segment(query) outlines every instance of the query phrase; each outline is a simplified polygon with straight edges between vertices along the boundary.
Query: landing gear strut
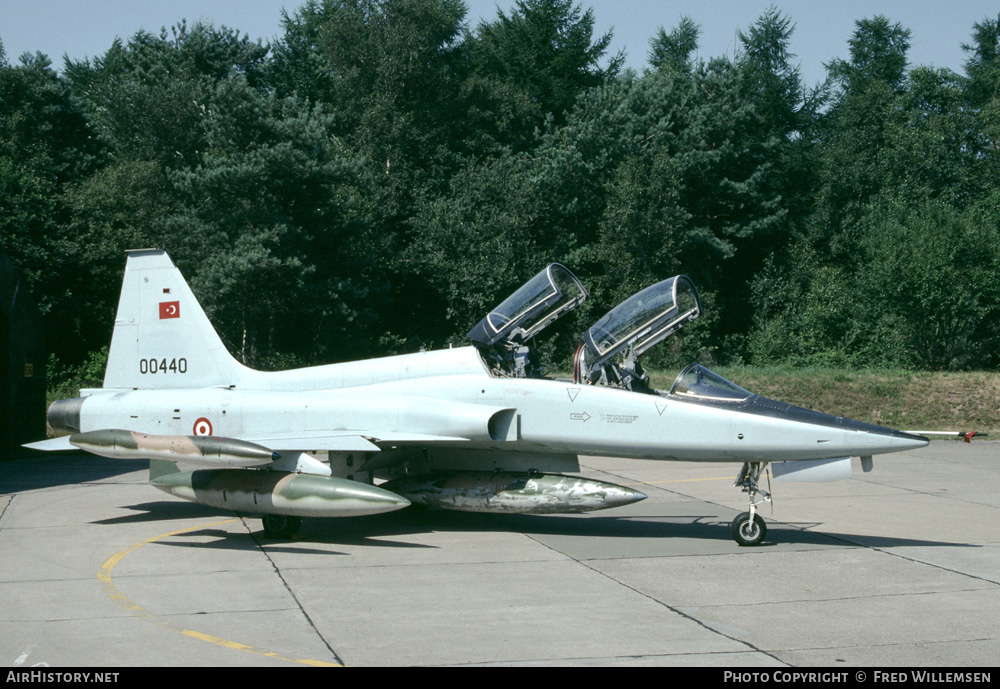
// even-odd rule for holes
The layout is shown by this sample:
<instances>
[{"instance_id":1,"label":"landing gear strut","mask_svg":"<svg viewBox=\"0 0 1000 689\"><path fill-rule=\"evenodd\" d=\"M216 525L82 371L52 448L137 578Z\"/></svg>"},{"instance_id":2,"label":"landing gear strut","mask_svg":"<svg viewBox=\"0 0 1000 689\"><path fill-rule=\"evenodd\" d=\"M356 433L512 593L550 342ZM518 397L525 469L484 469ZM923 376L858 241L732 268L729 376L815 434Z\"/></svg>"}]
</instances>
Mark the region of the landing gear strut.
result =
<instances>
[{"instance_id":1,"label":"landing gear strut","mask_svg":"<svg viewBox=\"0 0 1000 689\"><path fill-rule=\"evenodd\" d=\"M757 506L763 502L771 502L771 495L766 491L759 489L758 480L767 463L744 463L734 485L739 487L749 495L749 511L742 513L735 518L731 524L731 532L734 539L740 546L754 546L760 544L766 536L767 530L765 522L756 511ZM761 499L755 499L760 492Z\"/></svg>"}]
</instances>

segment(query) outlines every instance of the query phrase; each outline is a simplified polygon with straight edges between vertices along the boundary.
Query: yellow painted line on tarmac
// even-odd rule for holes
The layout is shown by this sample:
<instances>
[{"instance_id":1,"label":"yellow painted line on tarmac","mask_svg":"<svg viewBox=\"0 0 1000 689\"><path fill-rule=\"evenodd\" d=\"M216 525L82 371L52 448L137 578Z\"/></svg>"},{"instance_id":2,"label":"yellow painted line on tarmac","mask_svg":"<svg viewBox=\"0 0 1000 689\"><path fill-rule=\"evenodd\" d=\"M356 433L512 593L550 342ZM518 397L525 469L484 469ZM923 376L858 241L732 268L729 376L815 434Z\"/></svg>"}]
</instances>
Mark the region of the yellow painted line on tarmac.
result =
<instances>
[{"instance_id":1,"label":"yellow painted line on tarmac","mask_svg":"<svg viewBox=\"0 0 1000 689\"><path fill-rule=\"evenodd\" d=\"M648 485L691 482L718 481L735 481L736 477L728 477L703 478L687 479L683 479L659 481L655 481L643 482Z\"/></svg>"},{"instance_id":2,"label":"yellow painted line on tarmac","mask_svg":"<svg viewBox=\"0 0 1000 689\"><path fill-rule=\"evenodd\" d=\"M719 481L735 481L736 477L716 477L714 478L678 479L672 480L634 482L620 484L628 487L635 486L668 484L692 482Z\"/></svg>"},{"instance_id":3,"label":"yellow painted line on tarmac","mask_svg":"<svg viewBox=\"0 0 1000 689\"><path fill-rule=\"evenodd\" d=\"M168 623L148 612L122 594L113 582L112 571L124 558L142 547L168 537L188 532L238 522L237 518L190 527L162 534L131 545L108 558L100 567L97 577L104 585L107 594L115 603L135 616L140 617L171 631L196 639L222 647L246 652L266 657L310 666L331 667L342 667L338 664L309 658L289 658L274 652L189 629Z\"/></svg>"}]
</instances>

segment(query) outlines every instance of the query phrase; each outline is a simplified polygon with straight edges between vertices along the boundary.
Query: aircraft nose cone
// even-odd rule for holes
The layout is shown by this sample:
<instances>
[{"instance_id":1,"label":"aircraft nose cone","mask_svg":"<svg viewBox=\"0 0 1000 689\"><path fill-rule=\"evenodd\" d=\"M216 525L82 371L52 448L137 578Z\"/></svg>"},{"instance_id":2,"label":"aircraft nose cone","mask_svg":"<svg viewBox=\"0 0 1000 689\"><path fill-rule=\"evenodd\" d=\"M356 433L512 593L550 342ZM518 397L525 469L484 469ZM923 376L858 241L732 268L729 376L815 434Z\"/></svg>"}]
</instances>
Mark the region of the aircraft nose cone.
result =
<instances>
[{"instance_id":1,"label":"aircraft nose cone","mask_svg":"<svg viewBox=\"0 0 1000 689\"><path fill-rule=\"evenodd\" d=\"M885 427L876 426L871 424L845 419L844 424L847 430L851 432L853 444L857 455L867 455L918 449L926 446L930 442L926 437L911 434Z\"/></svg>"},{"instance_id":2,"label":"aircraft nose cone","mask_svg":"<svg viewBox=\"0 0 1000 689\"><path fill-rule=\"evenodd\" d=\"M905 449L916 449L924 447L928 445L930 441L929 439L923 436L900 432L904 437L898 439L901 443L906 445Z\"/></svg>"},{"instance_id":3,"label":"aircraft nose cone","mask_svg":"<svg viewBox=\"0 0 1000 689\"><path fill-rule=\"evenodd\" d=\"M758 396L752 396L741 405L742 412L803 424L807 427L826 429L830 440L821 440L828 456L842 455L868 456L877 454L917 449L926 446L929 441L924 437L869 423L819 412Z\"/></svg>"}]
</instances>

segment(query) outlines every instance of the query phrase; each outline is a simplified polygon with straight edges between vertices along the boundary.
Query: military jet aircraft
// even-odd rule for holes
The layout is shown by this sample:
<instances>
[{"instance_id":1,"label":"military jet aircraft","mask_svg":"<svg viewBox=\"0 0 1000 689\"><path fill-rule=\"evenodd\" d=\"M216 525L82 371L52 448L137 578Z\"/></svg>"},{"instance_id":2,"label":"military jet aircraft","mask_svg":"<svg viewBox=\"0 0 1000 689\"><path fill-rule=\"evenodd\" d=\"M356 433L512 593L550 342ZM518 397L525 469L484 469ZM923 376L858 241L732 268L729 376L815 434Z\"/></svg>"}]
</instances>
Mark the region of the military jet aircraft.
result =
<instances>
[{"instance_id":1,"label":"military jet aircraft","mask_svg":"<svg viewBox=\"0 0 1000 689\"><path fill-rule=\"evenodd\" d=\"M47 450L79 448L104 457L150 460L150 484L169 494L218 508L261 515L267 536L288 537L298 530L302 517L336 517L381 513L417 504L452 510L525 513L580 512L628 504L647 497L635 489L580 477L579 455L606 455L664 461L725 461L742 465L736 485L749 495L748 509L732 522L732 537L743 546L760 544L767 528L756 507L771 496L757 484L769 462L777 479L832 479L850 476L850 457L859 456L868 472L874 455L923 447L925 437L800 408L755 395L696 363L684 368L667 391L653 389L638 357L701 315L702 306L693 282L683 274L652 285L612 309L590 328L575 355L572 379L544 378L531 342L540 331L588 298L588 292L567 267L552 263L489 313L468 334L471 346L275 372L262 372L242 366L230 355L178 269L163 250L135 250L128 255L103 388L81 390L80 397L53 402L47 414L51 427L70 434L28 446Z\"/></svg>"}]
</instances>

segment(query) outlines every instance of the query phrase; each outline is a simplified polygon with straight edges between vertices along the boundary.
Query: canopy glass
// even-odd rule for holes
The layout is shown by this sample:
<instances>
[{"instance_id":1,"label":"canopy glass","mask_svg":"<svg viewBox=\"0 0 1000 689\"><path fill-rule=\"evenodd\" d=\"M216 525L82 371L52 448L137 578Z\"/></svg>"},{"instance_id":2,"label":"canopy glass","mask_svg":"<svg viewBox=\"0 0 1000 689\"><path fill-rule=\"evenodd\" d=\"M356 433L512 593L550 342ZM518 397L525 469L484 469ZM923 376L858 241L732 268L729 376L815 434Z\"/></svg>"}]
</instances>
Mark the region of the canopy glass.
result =
<instances>
[{"instance_id":1,"label":"canopy glass","mask_svg":"<svg viewBox=\"0 0 1000 689\"><path fill-rule=\"evenodd\" d=\"M554 321L580 304L589 296L587 290L569 269L559 263L552 263L536 275L494 309L467 334L473 341L486 345L492 345L503 340L516 340L523 343Z\"/></svg>"}]
</instances>

